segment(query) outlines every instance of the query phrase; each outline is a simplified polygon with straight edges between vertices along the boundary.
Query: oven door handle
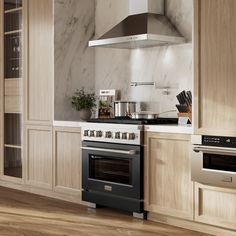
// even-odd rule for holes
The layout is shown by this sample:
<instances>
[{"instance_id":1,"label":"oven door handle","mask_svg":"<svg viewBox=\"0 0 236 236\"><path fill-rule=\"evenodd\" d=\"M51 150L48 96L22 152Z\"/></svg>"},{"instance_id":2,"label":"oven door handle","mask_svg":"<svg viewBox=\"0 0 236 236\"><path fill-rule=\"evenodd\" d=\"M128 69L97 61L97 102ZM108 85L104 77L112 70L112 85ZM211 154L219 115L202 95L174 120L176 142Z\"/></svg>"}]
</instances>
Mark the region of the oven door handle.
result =
<instances>
[{"instance_id":1,"label":"oven door handle","mask_svg":"<svg viewBox=\"0 0 236 236\"><path fill-rule=\"evenodd\" d=\"M203 146L194 146L193 149L194 152L200 152L213 154L224 155L236 156L236 148L217 147L205 146L201 145Z\"/></svg>"},{"instance_id":2,"label":"oven door handle","mask_svg":"<svg viewBox=\"0 0 236 236\"><path fill-rule=\"evenodd\" d=\"M112 153L122 154L129 155L133 155L137 154L137 151L135 150L122 150L110 149L102 148L86 147L81 147L82 150L97 151L107 152Z\"/></svg>"}]
</instances>

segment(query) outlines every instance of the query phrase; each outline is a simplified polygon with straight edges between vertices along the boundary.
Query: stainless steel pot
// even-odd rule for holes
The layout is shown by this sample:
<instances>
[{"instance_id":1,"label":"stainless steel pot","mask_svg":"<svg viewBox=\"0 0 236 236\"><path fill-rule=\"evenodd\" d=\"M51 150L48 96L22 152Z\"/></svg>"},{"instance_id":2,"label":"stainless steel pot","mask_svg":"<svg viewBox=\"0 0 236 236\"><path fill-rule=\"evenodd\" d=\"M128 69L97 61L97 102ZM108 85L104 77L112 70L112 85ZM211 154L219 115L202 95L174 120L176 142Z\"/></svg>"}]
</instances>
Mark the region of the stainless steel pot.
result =
<instances>
[{"instance_id":1,"label":"stainless steel pot","mask_svg":"<svg viewBox=\"0 0 236 236\"><path fill-rule=\"evenodd\" d=\"M136 107L137 103L136 102L122 101L115 101L114 104L114 114L116 118L123 117L130 117L131 113L137 112L136 111Z\"/></svg>"}]
</instances>

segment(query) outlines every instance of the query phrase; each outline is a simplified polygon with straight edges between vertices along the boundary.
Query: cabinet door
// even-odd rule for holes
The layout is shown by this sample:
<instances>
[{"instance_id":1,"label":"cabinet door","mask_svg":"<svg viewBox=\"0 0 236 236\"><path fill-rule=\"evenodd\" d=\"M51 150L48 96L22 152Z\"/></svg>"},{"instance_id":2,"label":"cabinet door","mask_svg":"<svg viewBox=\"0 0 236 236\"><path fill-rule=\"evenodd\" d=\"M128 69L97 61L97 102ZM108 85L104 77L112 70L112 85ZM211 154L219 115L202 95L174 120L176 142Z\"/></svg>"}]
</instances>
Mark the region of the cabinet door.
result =
<instances>
[{"instance_id":1,"label":"cabinet door","mask_svg":"<svg viewBox=\"0 0 236 236\"><path fill-rule=\"evenodd\" d=\"M28 24L27 32L28 38L27 44L28 50L27 54L28 56L27 64L28 72L26 87L27 96L26 107L26 121L33 123L37 123L51 124L53 116L53 95L52 97L53 89L53 0L28 0L28 16L27 20Z\"/></svg>"},{"instance_id":2,"label":"cabinet door","mask_svg":"<svg viewBox=\"0 0 236 236\"><path fill-rule=\"evenodd\" d=\"M145 204L145 210L155 213L188 219L193 219L193 185L191 181L190 166L190 135L173 134L147 133L145 137L145 198L144 196Z\"/></svg>"},{"instance_id":3,"label":"cabinet door","mask_svg":"<svg viewBox=\"0 0 236 236\"><path fill-rule=\"evenodd\" d=\"M26 169L26 183L33 186L40 187L48 189L52 188L52 134L52 128L45 126L25 126L25 134L26 136L25 141Z\"/></svg>"},{"instance_id":4,"label":"cabinet door","mask_svg":"<svg viewBox=\"0 0 236 236\"><path fill-rule=\"evenodd\" d=\"M232 189L227 189L207 186L195 183L195 220L199 222L218 226L232 229L236 230L236 190Z\"/></svg>"},{"instance_id":5,"label":"cabinet door","mask_svg":"<svg viewBox=\"0 0 236 236\"><path fill-rule=\"evenodd\" d=\"M236 65L236 0L195 0L194 8L195 20L194 32L195 74L195 106L196 110L195 123L196 133L202 134L223 135L236 135L236 108L235 104L236 96Z\"/></svg>"},{"instance_id":6,"label":"cabinet door","mask_svg":"<svg viewBox=\"0 0 236 236\"><path fill-rule=\"evenodd\" d=\"M78 194L81 190L81 134L79 128L69 128L55 127L54 130L54 190L58 192L67 193L72 193Z\"/></svg>"}]
</instances>

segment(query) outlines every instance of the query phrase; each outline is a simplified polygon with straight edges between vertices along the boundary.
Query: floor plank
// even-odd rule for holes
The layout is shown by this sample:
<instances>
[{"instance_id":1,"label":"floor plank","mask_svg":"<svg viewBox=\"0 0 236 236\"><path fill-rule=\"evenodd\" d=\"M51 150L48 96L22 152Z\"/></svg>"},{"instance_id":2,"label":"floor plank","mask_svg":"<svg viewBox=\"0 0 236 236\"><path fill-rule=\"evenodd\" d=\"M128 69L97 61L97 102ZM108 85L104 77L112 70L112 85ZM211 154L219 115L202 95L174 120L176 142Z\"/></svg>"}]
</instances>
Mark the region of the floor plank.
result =
<instances>
[{"instance_id":1,"label":"floor plank","mask_svg":"<svg viewBox=\"0 0 236 236\"><path fill-rule=\"evenodd\" d=\"M104 208L98 209L87 208L87 207L48 198L10 189L0 187L0 235L3 236L82 236L154 236L204 236L205 234L194 232L179 228L142 220L136 219L126 213Z\"/></svg>"}]
</instances>

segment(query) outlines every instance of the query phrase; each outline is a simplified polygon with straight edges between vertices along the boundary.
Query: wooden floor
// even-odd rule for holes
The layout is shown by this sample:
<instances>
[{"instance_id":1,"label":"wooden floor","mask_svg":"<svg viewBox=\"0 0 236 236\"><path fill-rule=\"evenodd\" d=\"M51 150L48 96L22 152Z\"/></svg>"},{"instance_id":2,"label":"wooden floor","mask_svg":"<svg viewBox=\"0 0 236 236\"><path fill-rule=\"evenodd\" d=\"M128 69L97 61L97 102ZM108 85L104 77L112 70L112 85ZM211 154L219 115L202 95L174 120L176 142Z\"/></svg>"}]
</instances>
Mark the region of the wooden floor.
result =
<instances>
[{"instance_id":1,"label":"wooden floor","mask_svg":"<svg viewBox=\"0 0 236 236\"><path fill-rule=\"evenodd\" d=\"M203 236L204 234L156 223L135 219L126 213L114 211L109 209L93 209L82 206L48 198L0 187L0 236L7 236L70 236L119 236L123 235L130 236L197 236Z\"/></svg>"}]
</instances>

